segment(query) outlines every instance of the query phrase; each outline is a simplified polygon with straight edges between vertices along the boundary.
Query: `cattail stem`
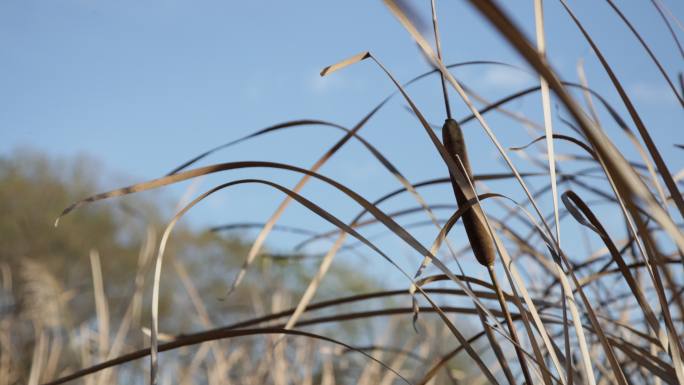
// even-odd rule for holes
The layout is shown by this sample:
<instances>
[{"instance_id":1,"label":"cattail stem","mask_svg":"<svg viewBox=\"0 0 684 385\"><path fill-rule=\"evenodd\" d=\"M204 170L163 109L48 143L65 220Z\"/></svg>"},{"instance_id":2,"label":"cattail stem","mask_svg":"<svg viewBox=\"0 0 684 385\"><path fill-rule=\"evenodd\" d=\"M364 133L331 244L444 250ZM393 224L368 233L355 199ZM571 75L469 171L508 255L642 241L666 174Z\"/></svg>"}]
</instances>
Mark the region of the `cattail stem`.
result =
<instances>
[{"instance_id":1,"label":"cattail stem","mask_svg":"<svg viewBox=\"0 0 684 385\"><path fill-rule=\"evenodd\" d=\"M432 17L435 42L438 59L441 61L442 59L441 40L440 40L436 9L435 4L435 0L431 0ZM444 75L440 70L440 77L447 119L451 119L452 118L450 106L446 84Z\"/></svg>"},{"instance_id":2,"label":"cattail stem","mask_svg":"<svg viewBox=\"0 0 684 385\"><path fill-rule=\"evenodd\" d=\"M507 362L500 345L496 339L495 335L492 331L492 327L487 324L486 321L484 312L478 307L476 306L477 312L484 329L487 338L496 357L500 364L505 377L510 385L516 385L515 379Z\"/></svg>"},{"instance_id":3,"label":"cattail stem","mask_svg":"<svg viewBox=\"0 0 684 385\"><path fill-rule=\"evenodd\" d=\"M512 339L518 360L519 361L524 378L527 385L531 385L533 384L524 354L520 345L520 341L517 334L511 315L506 304L505 298L502 291L497 278L493 265L486 266L496 292L498 301L505 318L508 329Z\"/></svg>"}]
</instances>

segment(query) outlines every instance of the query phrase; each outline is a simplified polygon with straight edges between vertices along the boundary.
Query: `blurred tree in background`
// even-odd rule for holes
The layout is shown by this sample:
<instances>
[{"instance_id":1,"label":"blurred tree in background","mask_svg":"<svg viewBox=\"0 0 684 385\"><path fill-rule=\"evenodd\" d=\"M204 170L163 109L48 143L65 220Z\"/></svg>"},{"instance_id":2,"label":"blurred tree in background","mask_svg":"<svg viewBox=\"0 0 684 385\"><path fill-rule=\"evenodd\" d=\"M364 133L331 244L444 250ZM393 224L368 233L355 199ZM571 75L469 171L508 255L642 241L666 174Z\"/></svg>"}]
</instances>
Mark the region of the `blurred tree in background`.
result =
<instances>
[{"instance_id":1,"label":"blurred tree in background","mask_svg":"<svg viewBox=\"0 0 684 385\"><path fill-rule=\"evenodd\" d=\"M37 383L150 344L144 330L149 323L149 303L154 255L170 204L134 197L81 210L55 228L53 222L67 205L98 190L98 178L104 177L97 161L86 157L68 160L55 159L29 150L22 150L0 158L0 264L2 283L0 302L0 384ZM160 307L161 332L175 334L205 329L294 306L313 273L302 264L276 258L261 258L261 264L227 301L220 301L250 246L237 237L205 231L197 232L180 225L168 246ZM263 348L246 340L230 353L214 350L209 361L204 347L165 354L178 364L165 367L176 367L185 383L194 383L194 370L201 366L211 367L199 377L198 383L220 382L231 371L227 356L251 362L240 366L265 382L270 361L264 358ZM321 293L369 292L379 287L363 275L339 264L331 272ZM87 378L85 383L117 383L126 378L132 381L146 381L138 370L147 371L147 361L138 361L132 370L130 365ZM345 378L344 365L334 368L322 365L307 365L309 373L300 375L310 379L333 375ZM333 337L349 336L367 328L364 322L338 324L326 333ZM314 344L297 341L287 354L316 362Z\"/></svg>"}]
</instances>

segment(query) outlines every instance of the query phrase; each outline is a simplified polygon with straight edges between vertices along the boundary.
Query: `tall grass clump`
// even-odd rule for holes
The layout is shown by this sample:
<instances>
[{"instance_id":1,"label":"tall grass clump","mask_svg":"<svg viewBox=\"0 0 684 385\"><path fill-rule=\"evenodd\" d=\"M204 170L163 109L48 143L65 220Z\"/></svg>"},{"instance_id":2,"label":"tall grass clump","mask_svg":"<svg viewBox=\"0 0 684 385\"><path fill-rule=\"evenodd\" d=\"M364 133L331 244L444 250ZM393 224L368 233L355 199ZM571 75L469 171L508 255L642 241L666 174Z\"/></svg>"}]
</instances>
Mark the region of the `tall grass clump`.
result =
<instances>
[{"instance_id":1,"label":"tall grass clump","mask_svg":"<svg viewBox=\"0 0 684 385\"><path fill-rule=\"evenodd\" d=\"M496 101L488 101L458 80L451 70L459 66L507 65L493 62L444 63L437 5L431 1L432 28L421 27L412 3L384 0L388 10L403 27L434 70L404 83L372 52L365 51L322 69L321 76L332 76L350 66L372 65L395 91L350 128L320 120L296 120L274 125L201 154L159 178L88 197L66 208L59 219L89 203L158 188L212 174L230 175L230 171L263 168L296 175L301 179L292 187L261 178L229 179L200 194L177 210L153 250L147 250L153 275L149 346L137 350L109 349L107 308L97 252L91 255L93 281L97 294L98 356L82 369L50 375L49 385L98 376L106 382L106 371L149 356L151 383L157 383L161 372L175 370L165 365L164 353L204 343L217 366L199 383L313 383L466 383L571 385L576 384L684 384L683 319L684 198L678 189L684 174L670 165L652 137L652 131L596 42L566 0L558 1L600 64L611 87L605 90L592 89L580 69L579 84L559 77L547 60L543 0L533 0L535 40L531 41L494 0L476 0L469 2L538 76L537 85ZM179 336L160 331L159 299L167 244L172 241L174 227L189 210L216 193L249 184L280 192L283 197L274 213L266 221L249 224L260 229L235 277L228 282L224 300L229 304L262 251L271 231L287 231L308 237L301 245L327 238L332 245L322 254L312 279L291 305L283 303L257 317L222 326L212 324L213 315L202 310L202 293L193 293L194 306L207 330ZM389 158L362 135L371 118L392 99L408 105L410 124L425 134L442 163L442 179L409 180ZM342 137L309 168L269 161L249 160L194 167L195 163L215 152L275 132L307 125L323 125L343 131ZM314 302L314 298L338 253L366 249L404 277L404 286ZM401 187L388 187L386 196L368 198L320 170L349 142L358 142ZM441 96L433 102L444 105L443 123L432 124L411 96L409 86L432 74L440 78ZM371 345L320 333L319 324L341 324L360 319L378 320L386 325ZM640 45L678 104L684 105L681 85L666 71L646 41L612 0L605 0L627 29L624 37ZM327 185L358 206L358 215L346 221L301 192L308 183ZM481 174L472 153L483 154L483 149L467 148L469 131L482 129L505 168L504 172ZM291 228L277 223L291 204L300 205L330 224L333 230ZM408 266L384 246L381 238L370 237L365 229L374 223L392 234L412 250L413 265ZM504 143L499 128L488 119L494 112L510 118L507 130L513 123L534 133L528 143ZM506 108L509 102L538 95L542 122ZM681 24L660 0L651 2L671 34L673 47L678 46ZM453 189L448 217L440 217L443 207L427 198L424 187ZM256 363L261 377L232 376L242 359ZM404 193L416 202L405 210L389 211L384 203ZM267 340L260 353L231 341L257 335ZM342 364L359 366L351 378L338 378ZM423 222L408 223L401 218L408 212L425 214ZM418 239L417 228L432 229L431 244ZM326 356L313 357L313 343L328 347ZM271 364L264 373L258 362L268 356ZM605 93L617 93L619 105L611 104ZM448 236L452 230L462 227L465 237ZM360 271L370 270L374 264L354 266ZM523 170L513 154L529 163ZM634 149L621 148L625 137ZM352 353L362 359L346 361ZM418 152L399 156L422 157ZM454 116L465 107L465 117ZM681 134L675 126L671 135Z\"/></svg>"}]
</instances>

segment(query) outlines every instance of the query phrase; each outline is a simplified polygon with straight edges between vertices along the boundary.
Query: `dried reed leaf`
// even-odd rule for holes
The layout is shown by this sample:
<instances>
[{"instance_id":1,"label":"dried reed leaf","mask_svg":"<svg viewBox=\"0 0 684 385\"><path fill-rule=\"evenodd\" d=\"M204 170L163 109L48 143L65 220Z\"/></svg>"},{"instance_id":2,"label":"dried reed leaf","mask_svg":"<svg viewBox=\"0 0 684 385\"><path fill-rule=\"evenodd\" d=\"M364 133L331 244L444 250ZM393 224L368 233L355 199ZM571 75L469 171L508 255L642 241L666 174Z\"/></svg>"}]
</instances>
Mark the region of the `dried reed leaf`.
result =
<instances>
[{"instance_id":1,"label":"dried reed leaf","mask_svg":"<svg viewBox=\"0 0 684 385\"><path fill-rule=\"evenodd\" d=\"M666 81L682 107L684 107L684 100L677 90L675 86L660 62L651 49L633 25L620 9L612 0L605 0L634 35L656 66L663 77Z\"/></svg>"}]
</instances>

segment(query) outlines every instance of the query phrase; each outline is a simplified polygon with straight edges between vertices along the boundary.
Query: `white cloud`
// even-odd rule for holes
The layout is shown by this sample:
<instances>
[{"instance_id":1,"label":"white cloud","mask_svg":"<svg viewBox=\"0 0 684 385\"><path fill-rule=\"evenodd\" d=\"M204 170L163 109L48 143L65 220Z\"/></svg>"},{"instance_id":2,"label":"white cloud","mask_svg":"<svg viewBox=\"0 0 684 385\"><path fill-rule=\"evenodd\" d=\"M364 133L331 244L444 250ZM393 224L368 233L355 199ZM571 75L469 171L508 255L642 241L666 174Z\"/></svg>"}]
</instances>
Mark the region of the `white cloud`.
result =
<instances>
[{"instance_id":1,"label":"white cloud","mask_svg":"<svg viewBox=\"0 0 684 385\"><path fill-rule=\"evenodd\" d=\"M488 87L507 88L519 88L526 85L529 85L533 79L529 74L515 69L502 66L493 66L486 70L482 78L484 85Z\"/></svg>"}]
</instances>

